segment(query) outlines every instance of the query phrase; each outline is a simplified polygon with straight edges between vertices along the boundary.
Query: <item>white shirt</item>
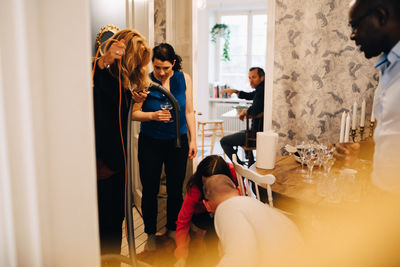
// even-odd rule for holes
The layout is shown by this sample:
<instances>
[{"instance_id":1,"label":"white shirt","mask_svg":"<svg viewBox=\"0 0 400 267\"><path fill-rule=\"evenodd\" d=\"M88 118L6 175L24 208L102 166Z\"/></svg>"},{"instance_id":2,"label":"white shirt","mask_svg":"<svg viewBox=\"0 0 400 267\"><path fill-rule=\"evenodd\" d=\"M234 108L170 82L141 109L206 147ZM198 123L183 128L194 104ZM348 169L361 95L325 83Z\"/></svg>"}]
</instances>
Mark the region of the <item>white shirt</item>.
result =
<instances>
[{"instance_id":1,"label":"white shirt","mask_svg":"<svg viewBox=\"0 0 400 267\"><path fill-rule=\"evenodd\" d=\"M379 69L381 74L379 85L375 92L373 112L377 120L377 125L374 134L375 147L373 167L372 180L374 184L383 190L395 193L400 193L400 62L400 42L398 42L389 53L381 56L374 65Z\"/></svg>"},{"instance_id":2,"label":"white shirt","mask_svg":"<svg viewBox=\"0 0 400 267\"><path fill-rule=\"evenodd\" d=\"M280 212L255 199L244 196L238 196L229 199L221 203L217 208L215 214L215 229L221 243L223 252L223 257L217 266L219 267L226 266L238 266L242 267L246 266L291 266L283 263L291 259L290 255L295 255L299 250L303 242L296 225Z\"/></svg>"}]
</instances>

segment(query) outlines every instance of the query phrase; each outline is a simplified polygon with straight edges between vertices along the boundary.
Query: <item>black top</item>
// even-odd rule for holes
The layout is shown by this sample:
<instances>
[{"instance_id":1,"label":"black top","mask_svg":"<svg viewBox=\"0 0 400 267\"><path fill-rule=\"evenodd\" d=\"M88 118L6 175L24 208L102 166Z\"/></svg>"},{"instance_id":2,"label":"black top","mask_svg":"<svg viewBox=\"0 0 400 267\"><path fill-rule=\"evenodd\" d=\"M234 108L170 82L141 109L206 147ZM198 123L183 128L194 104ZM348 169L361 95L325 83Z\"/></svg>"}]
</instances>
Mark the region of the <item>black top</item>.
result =
<instances>
[{"instance_id":1,"label":"black top","mask_svg":"<svg viewBox=\"0 0 400 267\"><path fill-rule=\"evenodd\" d=\"M253 101L252 105L248 108L247 113L250 115L254 116L260 113L264 112L264 97L265 85L263 80L259 85L257 85L254 91L248 93L243 91L239 91L238 97L242 99L250 100L254 100ZM252 131L253 129L257 132L264 130L263 129L263 117L255 119L254 118L252 125Z\"/></svg>"},{"instance_id":2,"label":"black top","mask_svg":"<svg viewBox=\"0 0 400 267\"><path fill-rule=\"evenodd\" d=\"M96 66L94 78L94 89L93 87L94 101L95 129L96 149L97 162L103 162L107 167L116 172L125 171L125 167L119 119L119 112L121 115L121 126L124 145L126 150L127 120L129 105L129 101L131 98L131 93L122 88L121 102L120 99L119 84L118 80L111 76L111 75L107 69L102 70L97 66Z\"/></svg>"}]
</instances>

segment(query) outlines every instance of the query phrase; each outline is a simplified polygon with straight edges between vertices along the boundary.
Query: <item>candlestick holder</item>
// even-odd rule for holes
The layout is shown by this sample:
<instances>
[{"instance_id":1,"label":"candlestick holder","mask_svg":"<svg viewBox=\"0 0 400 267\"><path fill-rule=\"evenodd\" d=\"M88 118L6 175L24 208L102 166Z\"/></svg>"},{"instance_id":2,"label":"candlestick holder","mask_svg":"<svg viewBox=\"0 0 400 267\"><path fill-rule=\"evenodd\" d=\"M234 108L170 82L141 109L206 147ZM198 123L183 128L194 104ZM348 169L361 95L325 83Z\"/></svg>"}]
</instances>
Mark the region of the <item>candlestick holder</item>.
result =
<instances>
[{"instance_id":1,"label":"candlestick holder","mask_svg":"<svg viewBox=\"0 0 400 267\"><path fill-rule=\"evenodd\" d=\"M353 142L355 142L356 134L357 133L356 129L351 129L351 135Z\"/></svg>"},{"instance_id":2,"label":"candlestick holder","mask_svg":"<svg viewBox=\"0 0 400 267\"><path fill-rule=\"evenodd\" d=\"M370 121L370 126L369 137L372 138L374 130L375 122L376 121Z\"/></svg>"},{"instance_id":3,"label":"candlestick holder","mask_svg":"<svg viewBox=\"0 0 400 267\"><path fill-rule=\"evenodd\" d=\"M365 126L361 126L360 127L355 129L351 129L350 133L351 139L354 142L364 141ZM371 122L371 129L373 129L373 122ZM372 135L372 131L370 131L370 138ZM366 139L368 139L367 137Z\"/></svg>"},{"instance_id":4,"label":"candlestick holder","mask_svg":"<svg viewBox=\"0 0 400 267\"><path fill-rule=\"evenodd\" d=\"M363 139L365 127L364 126L360 126L360 136L362 141L364 138Z\"/></svg>"}]
</instances>

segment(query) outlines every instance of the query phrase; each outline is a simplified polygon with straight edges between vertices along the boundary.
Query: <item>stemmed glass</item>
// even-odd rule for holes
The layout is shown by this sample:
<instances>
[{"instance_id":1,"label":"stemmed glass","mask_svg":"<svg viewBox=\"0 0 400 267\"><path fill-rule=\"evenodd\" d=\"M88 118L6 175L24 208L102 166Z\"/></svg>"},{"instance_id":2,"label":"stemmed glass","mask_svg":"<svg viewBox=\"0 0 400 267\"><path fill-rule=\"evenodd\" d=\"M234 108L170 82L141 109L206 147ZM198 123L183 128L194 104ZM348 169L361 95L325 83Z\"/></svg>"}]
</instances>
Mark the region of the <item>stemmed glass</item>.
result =
<instances>
[{"instance_id":1,"label":"stemmed glass","mask_svg":"<svg viewBox=\"0 0 400 267\"><path fill-rule=\"evenodd\" d=\"M334 164L336 159L331 155L330 154L326 154L328 155L325 155L323 161L324 175L327 177L329 177L329 174L331 169Z\"/></svg>"},{"instance_id":2,"label":"stemmed glass","mask_svg":"<svg viewBox=\"0 0 400 267\"><path fill-rule=\"evenodd\" d=\"M319 182L317 188L317 192L319 196L325 197L329 194L331 185L332 182L330 176L329 178L330 171L335 162L332 151L326 149L322 157L322 164L324 169L324 173L320 177Z\"/></svg>"},{"instance_id":3,"label":"stemmed glass","mask_svg":"<svg viewBox=\"0 0 400 267\"><path fill-rule=\"evenodd\" d=\"M307 165L308 169L308 174L304 180L303 181L307 183L312 184L314 183L314 180L312 178L312 174L313 168L317 161L317 157L315 153L314 152L313 148L309 147L305 153L305 161Z\"/></svg>"},{"instance_id":4,"label":"stemmed glass","mask_svg":"<svg viewBox=\"0 0 400 267\"><path fill-rule=\"evenodd\" d=\"M323 158L326 152L326 146L322 144L318 144L314 146L315 150L316 158L317 156L316 164L319 168L318 172L317 173L319 176L322 172L321 169L323 162Z\"/></svg>"},{"instance_id":5,"label":"stemmed glass","mask_svg":"<svg viewBox=\"0 0 400 267\"><path fill-rule=\"evenodd\" d=\"M301 173L305 174L306 172L303 168L305 161L305 145L304 141L299 145L297 145L297 140L296 142L296 146L299 156L299 157L301 164L301 169L298 170L299 173Z\"/></svg>"},{"instance_id":6,"label":"stemmed glass","mask_svg":"<svg viewBox=\"0 0 400 267\"><path fill-rule=\"evenodd\" d=\"M173 108L170 102L169 101L165 101L167 102L162 102L164 103L160 104L160 108L163 110L172 110ZM169 121L164 121L164 123L168 123L173 122L173 121L172 117Z\"/></svg>"}]
</instances>

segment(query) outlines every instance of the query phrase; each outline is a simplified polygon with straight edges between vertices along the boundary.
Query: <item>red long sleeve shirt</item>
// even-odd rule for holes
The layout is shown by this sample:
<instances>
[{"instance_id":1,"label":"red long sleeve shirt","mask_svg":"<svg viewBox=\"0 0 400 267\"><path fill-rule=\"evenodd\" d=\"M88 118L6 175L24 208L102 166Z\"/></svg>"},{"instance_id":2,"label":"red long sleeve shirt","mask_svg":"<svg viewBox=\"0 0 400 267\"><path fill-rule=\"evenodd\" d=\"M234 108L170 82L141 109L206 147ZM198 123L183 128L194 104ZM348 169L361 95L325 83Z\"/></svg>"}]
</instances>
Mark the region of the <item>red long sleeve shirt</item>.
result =
<instances>
[{"instance_id":1,"label":"red long sleeve shirt","mask_svg":"<svg viewBox=\"0 0 400 267\"><path fill-rule=\"evenodd\" d=\"M180 211L177 220L176 224L177 224L175 236L176 243L177 247L174 254L175 254L176 258L188 258L188 251L190 240L189 232L192 218L193 214L198 214L203 213L207 211L202 201L200 189L194 186L188 190L186 194ZM228 163L231 172L234 180L237 185L237 180L236 173L234 169L233 164Z\"/></svg>"}]
</instances>

